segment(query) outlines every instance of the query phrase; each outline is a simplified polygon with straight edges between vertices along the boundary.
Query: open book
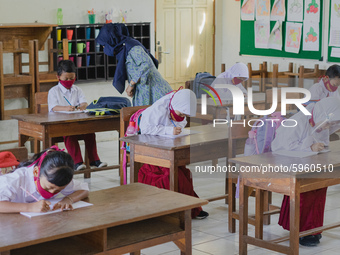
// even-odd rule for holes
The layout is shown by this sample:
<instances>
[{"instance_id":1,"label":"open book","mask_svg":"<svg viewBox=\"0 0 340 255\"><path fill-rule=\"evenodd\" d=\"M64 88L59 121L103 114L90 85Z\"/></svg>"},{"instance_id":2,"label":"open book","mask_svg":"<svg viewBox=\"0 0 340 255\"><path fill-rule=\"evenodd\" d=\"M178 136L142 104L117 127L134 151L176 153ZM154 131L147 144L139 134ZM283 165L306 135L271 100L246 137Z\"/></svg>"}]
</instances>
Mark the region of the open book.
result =
<instances>
[{"instance_id":1,"label":"open book","mask_svg":"<svg viewBox=\"0 0 340 255\"><path fill-rule=\"evenodd\" d=\"M77 113L88 112L87 110L77 110L73 111L55 111L55 113L60 113L73 114Z\"/></svg>"},{"instance_id":2,"label":"open book","mask_svg":"<svg viewBox=\"0 0 340 255\"><path fill-rule=\"evenodd\" d=\"M61 210L60 209L52 211L53 206L61 200L64 198L62 197L63 198L58 198L48 199L51 203L50 207L51 211L39 213L33 212L21 212L19 213L25 216L30 218L33 217L45 215L55 213L61 212ZM78 202L72 204L73 209L76 209L89 206L92 206L93 204L82 201L78 201Z\"/></svg>"}]
</instances>

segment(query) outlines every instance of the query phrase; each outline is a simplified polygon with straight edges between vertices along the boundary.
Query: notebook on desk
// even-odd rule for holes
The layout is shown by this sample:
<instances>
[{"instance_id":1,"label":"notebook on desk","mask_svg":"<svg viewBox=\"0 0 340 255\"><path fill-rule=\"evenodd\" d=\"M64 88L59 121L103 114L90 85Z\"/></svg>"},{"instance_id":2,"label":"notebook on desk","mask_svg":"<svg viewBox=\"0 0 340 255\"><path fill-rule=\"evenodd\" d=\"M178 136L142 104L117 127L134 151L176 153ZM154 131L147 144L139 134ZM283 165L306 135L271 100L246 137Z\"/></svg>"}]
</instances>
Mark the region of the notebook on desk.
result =
<instances>
[{"instance_id":1,"label":"notebook on desk","mask_svg":"<svg viewBox=\"0 0 340 255\"><path fill-rule=\"evenodd\" d=\"M158 136L164 137L171 138L173 139L185 136L192 134L196 134L200 132L197 131L195 131L188 129L182 129L182 132L180 134L176 135L171 134L165 135L160 135Z\"/></svg>"},{"instance_id":2,"label":"notebook on desk","mask_svg":"<svg viewBox=\"0 0 340 255\"><path fill-rule=\"evenodd\" d=\"M89 112L86 110L77 110L73 111L57 111L54 113L62 113L71 114L78 113Z\"/></svg>"},{"instance_id":3,"label":"notebook on desk","mask_svg":"<svg viewBox=\"0 0 340 255\"><path fill-rule=\"evenodd\" d=\"M274 152L272 153L275 154L285 156L293 157L297 158L301 158L311 156L316 155L320 153L325 153L330 151L329 149L325 149L319 152L307 151L294 151L282 150Z\"/></svg>"}]
</instances>

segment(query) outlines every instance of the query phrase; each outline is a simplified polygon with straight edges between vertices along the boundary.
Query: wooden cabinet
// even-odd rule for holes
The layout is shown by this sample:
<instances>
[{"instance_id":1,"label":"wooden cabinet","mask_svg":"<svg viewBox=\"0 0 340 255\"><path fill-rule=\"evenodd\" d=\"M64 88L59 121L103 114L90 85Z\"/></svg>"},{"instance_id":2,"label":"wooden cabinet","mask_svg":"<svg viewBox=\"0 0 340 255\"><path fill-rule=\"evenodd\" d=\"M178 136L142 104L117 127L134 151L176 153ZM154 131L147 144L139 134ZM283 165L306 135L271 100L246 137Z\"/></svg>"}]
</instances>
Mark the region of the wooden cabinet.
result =
<instances>
[{"instance_id":1,"label":"wooden cabinet","mask_svg":"<svg viewBox=\"0 0 340 255\"><path fill-rule=\"evenodd\" d=\"M65 56L65 59L69 59L73 61L76 67L76 71L77 81L91 82L93 80L111 80L113 79L117 64L116 58L107 56L103 53L103 47L96 43L95 39L99 33L100 29L105 24L83 24L81 25L66 25L55 27L53 31L52 36L54 43L54 48L61 49L63 48L63 39L68 39L68 44L67 44L69 56ZM127 26L131 37L141 42L146 49L150 51L150 23L127 23L126 26ZM57 62L64 58L63 53L56 53L54 56L55 67L57 67Z\"/></svg>"}]
</instances>

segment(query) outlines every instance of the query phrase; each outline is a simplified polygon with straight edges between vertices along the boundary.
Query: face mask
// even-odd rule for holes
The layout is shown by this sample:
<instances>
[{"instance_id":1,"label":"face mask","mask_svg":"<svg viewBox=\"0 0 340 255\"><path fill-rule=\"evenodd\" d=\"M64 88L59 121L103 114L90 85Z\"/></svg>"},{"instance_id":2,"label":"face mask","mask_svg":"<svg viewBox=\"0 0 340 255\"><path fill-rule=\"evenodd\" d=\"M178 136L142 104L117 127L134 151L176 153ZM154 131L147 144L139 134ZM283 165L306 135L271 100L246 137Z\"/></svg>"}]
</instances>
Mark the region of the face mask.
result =
<instances>
[{"instance_id":1,"label":"face mask","mask_svg":"<svg viewBox=\"0 0 340 255\"><path fill-rule=\"evenodd\" d=\"M331 92L335 92L336 91L338 87L331 85L330 80L328 76L323 76L325 77L322 77L323 82L326 89Z\"/></svg>"},{"instance_id":2,"label":"face mask","mask_svg":"<svg viewBox=\"0 0 340 255\"><path fill-rule=\"evenodd\" d=\"M235 85L237 85L243 82L243 80L239 79L236 77L235 76L232 80L232 83Z\"/></svg>"},{"instance_id":3,"label":"face mask","mask_svg":"<svg viewBox=\"0 0 340 255\"><path fill-rule=\"evenodd\" d=\"M59 79L60 84L66 88L66 89L70 89L74 83L76 78L72 79L74 80L64 80L64 81Z\"/></svg>"},{"instance_id":4,"label":"face mask","mask_svg":"<svg viewBox=\"0 0 340 255\"><path fill-rule=\"evenodd\" d=\"M39 170L38 177L34 177L34 181L36 185L37 189L37 190L42 197L46 199L49 199L55 195L59 193L60 192L55 193L51 193L47 191L41 187L39 175L40 175L40 167Z\"/></svg>"}]
</instances>

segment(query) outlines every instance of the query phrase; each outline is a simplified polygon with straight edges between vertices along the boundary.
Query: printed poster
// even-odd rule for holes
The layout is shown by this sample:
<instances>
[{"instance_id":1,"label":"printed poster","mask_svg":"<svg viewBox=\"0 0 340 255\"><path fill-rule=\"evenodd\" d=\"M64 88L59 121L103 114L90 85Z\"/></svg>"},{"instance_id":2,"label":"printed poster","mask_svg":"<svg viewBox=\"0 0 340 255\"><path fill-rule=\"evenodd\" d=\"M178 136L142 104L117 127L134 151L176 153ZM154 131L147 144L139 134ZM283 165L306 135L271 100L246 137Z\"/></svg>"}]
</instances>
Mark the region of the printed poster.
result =
<instances>
[{"instance_id":1,"label":"printed poster","mask_svg":"<svg viewBox=\"0 0 340 255\"><path fill-rule=\"evenodd\" d=\"M299 53L300 50L301 34L302 27L302 23L287 22L286 25L286 32L285 51L288 52L295 53Z\"/></svg>"},{"instance_id":2,"label":"printed poster","mask_svg":"<svg viewBox=\"0 0 340 255\"><path fill-rule=\"evenodd\" d=\"M308 21L307 20L315 22L320 22L320 0L305 0L304 7L304 21Z\"/></svg>"},{"instance_id":3,"label":"printed poster","mask_svg":"<svg viewBox=\"0 0 340 255\"><path fill-rule=\"evenodd\" d=\"M270 34L270 21L268 20L258 20L254 22L255 26L254 25L255 32L255 48L263 48L267 49L268 47L268 42Z\"/></svg>"},{"instance_id":4,"label":"printed poster","mask_svg":"<svg viewBox=\"0 0 340 255\"><path fill-rule=\"evenodd\" d=\"M255 12L255 0L245 0L242 5L241 10L241 20L254 20Z\"/></svg>"},{"instance_id":5,"label":"printed poster","mask_svg":"<svg viewBox=\"0 0 340 255\"><path fill-rule=\"evenodd\" d=\"M256 5L256 20L269 20L270 18L270 0L257 0Z\"/></svg>"},{"instance_id":6,"label":"printed poster","mask_svg":"<svg viewBox=\"0 0 340 255\"><path fill-rule=\"evenodd\" d=\"M331 3L331 26L339 26L340 22L340 0L332 0Z\"/></svg>"},{"instance_id":7,"label":"printed poster","mask_svg":"<svg viewBox=\"0 0 340 255\"><path fill-rule=\"evenodd\" d=\"M303 24L303 51L319 51L319 40L320 36L319 31L319 23L316 22L306 21Z\"/></svg>"},{"instance_id":8,"label":"printed poster","mask_svg":"<svg viewBox=\"0 0 340 255\"><path fill-rule=\"evenodd\" d=\"M302 22L303 20L303 10L304 12L303 5L303 0L288 0L287 11L287 21L291 21Z\"/></svg>"},{"instance_id":9,"label":"printed poster","mask_svg":"<svg viewBox=\"0 0 340 255\"><path fill-rule=\"evenodd\" d=\"M277 21L271 32L269 39L268 48L269 48L282 51L282 23L279 21Z\"/></svg>"},{"instance_id":10,"label":"printed poster","mask_svg":"<svg viewBox=\"0 0 340 255\"><path fill-rule=\"evenodd\" d=\"M283 21L285 20L285 11L286 13L285 6L285 0L275 0L275 1L272 8L271 15L271 20L278 21L276 20Z\"/></svg>"},{"instance_id":11,"label":"printed poster","mask_svg":"<svg viewBox=\"0 0 340 255\"><path fill-rule=\"evenodd\" d=\"M331 26L329 33L330 33L329 42L329 46L333 46L340 47L340 27L338 26Z\"/></svg>"}]
</instances>

